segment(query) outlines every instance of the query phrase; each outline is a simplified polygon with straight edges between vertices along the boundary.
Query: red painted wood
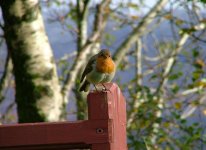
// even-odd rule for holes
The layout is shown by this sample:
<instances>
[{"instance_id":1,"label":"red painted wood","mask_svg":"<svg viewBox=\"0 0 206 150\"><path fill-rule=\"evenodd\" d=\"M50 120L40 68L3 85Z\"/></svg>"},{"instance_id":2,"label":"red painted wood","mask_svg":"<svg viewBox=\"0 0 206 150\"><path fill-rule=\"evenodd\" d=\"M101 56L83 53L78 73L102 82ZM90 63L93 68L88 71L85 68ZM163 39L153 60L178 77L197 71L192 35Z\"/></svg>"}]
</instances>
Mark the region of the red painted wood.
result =
<instances>
[{"instance_id":1,"label":"red painted wood","mask_svg":"<svg viewBox=\"0 0 206 150\"><path fill-rule=\"evenodd\" d=\"M127 145L126 140L127 142L126 135L126 104L123 96L120 90L116 84L112 83L110 84L106 84L107 89L109 89L109 91L103 92L98 92L90 93L88 96L88 107L89 117L88 115L89 120L95 120L108 119L109 124L108 129L110 148L107 150L125 150L127 149ZM94 104L97 107L93 107Z\"/></svg>"},{"instance_id":2,"label":"red painted wood","mask_svg":"<svg viewBox=\"0 0 206 150\"><path fill-rule=\"evenodd\" d=\"M109 91L103 92L93 92L89 93L87 103L88 101L88 120L79 121L71 122L49 123L31 123L11 125L0 125L0 150L34 150L53 149L51 150L82 148L90 148L93 150L127 150L126 139L126 107L124 98L116 84L111 83L109 84L105 84Z\"/></svg>"},{"instance_id":3,"label":"red painted wood","mask_svg":"<svg viewBox=\"0 0 206 150\"><path fill-rule=\"evenodd\" d=\"M17 146L26 145L24 146L33 145L56 144L82 143L88 144L95 143L102 143L106 141L108 141L108 137L107 128L108 124L107 120L101 120L97 121L83 121L73 122L51 123L40 123L26 124L14 125L4 126L0 127L0 150L2 146ZM98 134L96 133L96 129L98 127L100 127L106 130L103 134Z\"/></svg>"}]
</instances>

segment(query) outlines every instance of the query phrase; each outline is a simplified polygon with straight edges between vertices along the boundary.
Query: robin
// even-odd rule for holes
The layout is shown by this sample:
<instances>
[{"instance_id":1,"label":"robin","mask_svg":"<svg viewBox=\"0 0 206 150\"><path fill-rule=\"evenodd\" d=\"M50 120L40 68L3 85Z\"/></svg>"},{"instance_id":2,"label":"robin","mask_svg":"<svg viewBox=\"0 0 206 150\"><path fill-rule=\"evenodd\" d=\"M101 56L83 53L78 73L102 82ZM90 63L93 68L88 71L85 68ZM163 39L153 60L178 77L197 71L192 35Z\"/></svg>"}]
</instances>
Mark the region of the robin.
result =
<instances>
[{"instance_id":1,"label":"robin","mask_svg":"<svg viewBox=\"0 0 206 150\"><path fill-rule=\"evenodd\" d=\"M85 68L82 75L80 83L81 82L83 82L82 86L80 87L80 91L84 91L85 92L89 91L90 83L92 83L96 89L97 90L96 86L94 85L98 84L102 84L104 86L105 90L106 88L103 83L107 83L111 81L113 78L115 74L115 64L112 59L110 51L107 49L102 49L99 53L93 56L89 59L88 63ZM84 79L84 83L83 81Z\"/></svg>"}]
</instances>

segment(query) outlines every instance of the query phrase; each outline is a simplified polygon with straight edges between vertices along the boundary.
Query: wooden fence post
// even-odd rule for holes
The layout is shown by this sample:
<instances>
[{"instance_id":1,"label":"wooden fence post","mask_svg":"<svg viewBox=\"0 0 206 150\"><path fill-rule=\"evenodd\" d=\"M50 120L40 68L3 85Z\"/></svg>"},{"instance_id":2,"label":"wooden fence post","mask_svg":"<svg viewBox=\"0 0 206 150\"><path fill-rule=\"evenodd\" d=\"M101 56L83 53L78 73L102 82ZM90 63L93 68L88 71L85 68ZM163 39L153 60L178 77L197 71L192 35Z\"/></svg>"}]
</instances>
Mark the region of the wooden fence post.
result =
<instances>
[{"instance_id":1,"label":"wooden fence post","mask_svg":"<svg viewBox=\"0 0 206 150\"><path fill-rule=\"evenodd\" d=\"M123 96L120 90L117 85L112 83L113 84L106 84L107 89L109 89L108 91L104 92L98 92L90 93L88 96L88 119L91 120L107 120L108 124L109 141L108 141L104 143L96 143L92 144L92 150L106 150L105 147L109 150L125 150L127 149L127 145L126 140L127 142L126 135L126 104ZM98 133L103 135L106 129L100 127L96 129Z\"/></svg>"},{"instance_id":2,"label":"wooden fence post","mask_svg":"<svg viewBox=\"0 0 206 150\"><path fill-rule=\"evenodd\" d=\"M47 123L30 123L10 125L0 125L0 150L39 150L50 149L54 150L82 148L89 148L93 150L127 150L126 137L126 106L124 98L121 93L117 85L112 83L108 83L110 84L105 84L108 90L103 92L93 92L89 93L87 103L88 101L88 120L77 121L69 122Z\"/></svg>"}]
</instances>

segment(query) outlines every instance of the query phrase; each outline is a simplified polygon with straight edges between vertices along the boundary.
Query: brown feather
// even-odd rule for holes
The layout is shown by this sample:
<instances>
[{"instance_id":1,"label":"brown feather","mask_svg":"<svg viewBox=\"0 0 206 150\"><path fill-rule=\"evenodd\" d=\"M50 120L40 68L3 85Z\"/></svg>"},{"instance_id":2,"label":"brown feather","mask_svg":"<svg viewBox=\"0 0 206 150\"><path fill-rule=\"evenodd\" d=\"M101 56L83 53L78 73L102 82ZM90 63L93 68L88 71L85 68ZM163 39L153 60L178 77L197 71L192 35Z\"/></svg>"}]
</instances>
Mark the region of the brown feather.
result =
<instances>
[{"instance_id":1,"label":"brown feather","mask_svg":"<svg viewBox=\"0 0 206 150\"><path fill-rule=\"evenodd\" d=\"M95 62L95 60L97 56L98 55L96 55L92 56L89 60L88 63L85 68L82 74L82 76L80 82L82 82L87 74L91 72L93 68L92 67L92 66Z\"/></svg>"},{"instance_id":2,"label":"brown feather","mask_svg":"<svg viewBox=\"0 0 206 150\"><path fill-rule=\"evenodd\" d=\"M81 86L79 90L80 92L84 91L85 92L89 91L90 83L86 80L85 80L82 86Z\"/></svg>"}]
</instances>

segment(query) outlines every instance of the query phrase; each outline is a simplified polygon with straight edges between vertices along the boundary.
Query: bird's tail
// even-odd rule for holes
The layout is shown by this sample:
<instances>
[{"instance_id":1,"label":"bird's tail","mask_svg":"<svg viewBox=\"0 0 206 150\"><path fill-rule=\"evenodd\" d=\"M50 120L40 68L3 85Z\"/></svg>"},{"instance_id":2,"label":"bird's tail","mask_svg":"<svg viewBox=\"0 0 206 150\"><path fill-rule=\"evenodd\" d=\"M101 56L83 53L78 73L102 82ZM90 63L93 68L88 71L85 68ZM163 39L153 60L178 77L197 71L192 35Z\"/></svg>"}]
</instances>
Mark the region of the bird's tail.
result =
<instances>
[{"instance_id":1,"label":"bird's tail","mask_svg":"<svg viewBox=\"0 0 206 150\"><path fill-rule=\"evenodd\" d=\"M87 92L89 91L90 84L86 79L80 88L79 91L82 92L82 91Z\"/></svg>"}]
</instances>

